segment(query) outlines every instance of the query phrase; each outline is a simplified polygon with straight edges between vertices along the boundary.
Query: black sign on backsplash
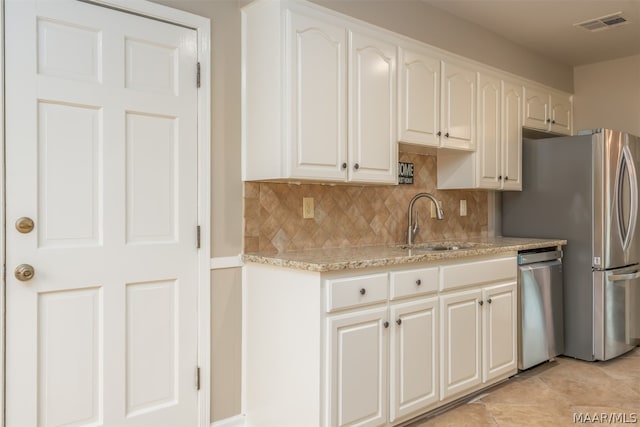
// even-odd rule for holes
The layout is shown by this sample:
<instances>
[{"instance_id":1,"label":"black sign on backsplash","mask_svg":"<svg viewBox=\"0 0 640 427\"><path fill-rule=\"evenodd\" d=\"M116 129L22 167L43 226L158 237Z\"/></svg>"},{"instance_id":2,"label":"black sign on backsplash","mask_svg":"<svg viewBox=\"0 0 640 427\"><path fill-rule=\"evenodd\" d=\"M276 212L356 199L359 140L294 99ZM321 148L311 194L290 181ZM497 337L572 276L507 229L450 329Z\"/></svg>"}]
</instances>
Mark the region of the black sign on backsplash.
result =
<instances>
[{"instance_id":1,"label":"black sign on backsplash","mask_svg":"<svg viewBox=\"0 0 640 427\"><path fill-rule=\"evenodd\" d=\"M399 175L398 184L414 184L414 164L405 162L399 162L398 167Z\"/></svg>"}]
</instances>

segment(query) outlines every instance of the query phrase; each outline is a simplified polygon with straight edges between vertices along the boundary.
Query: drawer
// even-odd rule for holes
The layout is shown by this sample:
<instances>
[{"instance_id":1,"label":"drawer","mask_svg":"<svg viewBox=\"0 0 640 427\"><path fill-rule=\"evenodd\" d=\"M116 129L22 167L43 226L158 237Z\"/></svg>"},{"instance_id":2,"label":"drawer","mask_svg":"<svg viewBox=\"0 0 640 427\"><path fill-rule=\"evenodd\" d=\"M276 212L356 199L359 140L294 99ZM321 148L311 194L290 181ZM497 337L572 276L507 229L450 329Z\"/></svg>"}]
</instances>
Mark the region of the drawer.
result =
<instances>
[{"instance_id":1,"label":"drawer","mask_svg":"<svg viewBox=\"0 0 640 427\"><path fill-rule=\"evenodd\" d=\"M438 267L433 267L429 268L424 268L400 271L390 273L390 300L415 296L432 293L437 291L439 286L439 271Z\"/></svg>"},{"instance_id":2,"label":"drawer","mask_svg":"<svg viewBox=\"0 0 640 427\"><path fill-rule=\"evenodd\" d=\"M517 261L515 256L509 257L469 262L443 266L441 268L441 282L442 290L458 288L473 285L480 285L486 283L510 280L515 280L517 277Z\"/></svg>"},{"instance_id":3,"label":"drawer","mask_svg":"<svg viewBox=\"0 0 640 427\"><path fill-rule=\"evenodd\" d=\"M388 295L388 275L386 272L375 274L335 279L329 279L326 281L327 299L327 311L330 312L353 307L387 301Z\"/></svg>"}]
</instances>

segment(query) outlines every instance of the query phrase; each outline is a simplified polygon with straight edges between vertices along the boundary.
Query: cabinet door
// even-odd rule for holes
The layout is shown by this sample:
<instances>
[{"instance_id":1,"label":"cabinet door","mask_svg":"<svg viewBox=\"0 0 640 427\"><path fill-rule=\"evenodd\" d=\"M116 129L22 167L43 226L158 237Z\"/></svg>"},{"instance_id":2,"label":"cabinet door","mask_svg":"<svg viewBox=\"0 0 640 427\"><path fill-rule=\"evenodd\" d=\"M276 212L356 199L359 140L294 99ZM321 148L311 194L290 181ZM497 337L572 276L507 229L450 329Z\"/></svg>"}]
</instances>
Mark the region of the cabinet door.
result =
<instances>
[{"instance_id":1,"label":"cabinet door","mask_svg":"<svg viewBox=\"0 0 640 427\"><path fill-rule=\"evenodd\" d=\"M467 150L475 150L476 124L476 72L459 65L443 62L442 67L442 114L441 112L443 138L441 143L442 147Z\"/></svg>"},{"instance_id":2,"label":"cabinet door","mask_svg":"<svg viewBox=\"0 0 640 427\"><path fill-rule=\"evenodd\" d=\"M441 326L441 372L440 376L441 386L441 400L460 394L481 383L481 350L482 346L481 335L481 290L469 290L445 295L440 298Z\"/></svg>"},{"instance_id":3,"label":"cabinet door","mask_svg":"<svg viewBox=\"0 0 640 427\"><path fill-rule=\"evenodd\" d=\"M399 100L398 104L399 114L398 126L399 132L398 139L402 142L430 146L438 146L440 142L440 137L438 133L440 125L439 117L440 99L440 61L436 59L409 49L399 49Z\"/></svg>"},{"instance_id":4,"label":"cabinet door","mask_svg":"<svg viewBox=\"0 0 640 427\"><path fill-rule=\"evenodd\" d=\"M392 305L390 310L391 330L390 337L391 341L390 346L391 351L390 362L390 421L393 422L399 418L424 409L438 400L438 331L437 298L429 298L405 303Z\"/></svg>"},{"instance_id":5,"label":"cabinet door","mask_svg":"<svg viewBox=\"0 0 640 427\"><path fill-rule=\"evenodd\" d=\"M349 181L393 183L397 182L396 96L396 46L392 43L355 32L351 32L349 63L349 113Z\"/></svg>"},{"instance_id":6,"label":"cabinet door","mask_svg":"<svg viewBox=\"0 0 640 427\"><path fill-rule=\"evenodd\" d=\"M502 143L502 188L505 190L522 190L522 174L521 170L522 160L522 123L523 119L522 112L522 94L523 90L521 85L511 83L504 81L502 87L502 131L501 135Z\"/></svg>"},{"instance_id":7,"label":"cabinet door","mask_svg":"<svg viewBox=\"0 0 640 427\"><path fill-rule=\"evenodd\" d=\"M287 12L291 15L288 21L289 51L291 57L289 75L291 102L291 150L284 155L290 155L291 176L295 178L310 178L346 181L346 168L342 167L347 155L346 100L346 28L305 16Z\"/></svg>"},{"instance_id":8,"label":"cabinet door","mask_svg":"<svg viewBox=\"0 0 640 427\"><path fill-rule=\"evenodd\" d=\"M477 181L480 188L497 189L501 187L502 179L501 129L501 83L500 79L483 74L479 75L478 117L477 172Z\"/></svg>"},{"instance_id":9,"label":"cabinet door","mask_svg":"<svg viewBox=\"0 0 640 427\"><path fill-rule=\"evenodd\" d=\"M329 395L327 400L331 426L355 425L360 426L375 426L384 425L387 420L387 374L388 360L387 356L388 336L387 329L384 325L387 320L387 307L378 308L329 317L327 326L329 335L327 347L329 383L327 388Z\"/></svg>"},{"instance_id":10,"label":"cabinet door","mask_svg":"<svg viewBox=\"0 0 640 427\"><path fill-rule=\"evenodd\" d=\"M499 377L504 376L517 372L517 327L516 282L484 288L481 296L484 302L483 315L483 383Z\"/></svg>"},{"instance_id":11,"label":"cabinet door","mask_svg":"<svg viewBox=\"0 0 640 427\"><path fill-rule=\"evenodd\" d=\"M570 96L551 93L551 131L563 134L569 135L571 134L572 110L572 102Z\"/></svg>"},{"instance_id":12,"label":"cabinet door","mask_svg":"<svg viewBox=\"0 0 640 427\"><path fill-rule=\"evenodd\" d=\"M550 120L549 113L549 96L548 92L528 87L524 87L524 126L531 128L543 130L548 130Z\"/></svg>"}]
</instances>

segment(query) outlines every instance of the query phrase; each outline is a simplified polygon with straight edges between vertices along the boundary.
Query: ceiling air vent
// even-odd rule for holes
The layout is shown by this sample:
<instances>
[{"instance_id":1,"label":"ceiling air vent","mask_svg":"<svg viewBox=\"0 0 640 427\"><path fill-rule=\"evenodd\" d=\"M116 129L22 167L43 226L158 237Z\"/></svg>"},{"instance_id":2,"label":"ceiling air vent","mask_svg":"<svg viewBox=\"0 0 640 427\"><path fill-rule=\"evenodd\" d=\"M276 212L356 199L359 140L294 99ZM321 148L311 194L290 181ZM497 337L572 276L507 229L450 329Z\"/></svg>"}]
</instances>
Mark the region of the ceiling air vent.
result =
<instances>
[{"instance_id":1,"label":"ceiling air vent","mask_svg":"<svg viewBox=\"0 0 640 427\"><path fill-rule=\"evenodd\" d=\"M600 31L611 28L628 23L628 21L622 16L622 12L617 12L617 13L589 20L574 24L574 26L580 27L586 30L591 32Z\"/></svg>"}]
</instances>

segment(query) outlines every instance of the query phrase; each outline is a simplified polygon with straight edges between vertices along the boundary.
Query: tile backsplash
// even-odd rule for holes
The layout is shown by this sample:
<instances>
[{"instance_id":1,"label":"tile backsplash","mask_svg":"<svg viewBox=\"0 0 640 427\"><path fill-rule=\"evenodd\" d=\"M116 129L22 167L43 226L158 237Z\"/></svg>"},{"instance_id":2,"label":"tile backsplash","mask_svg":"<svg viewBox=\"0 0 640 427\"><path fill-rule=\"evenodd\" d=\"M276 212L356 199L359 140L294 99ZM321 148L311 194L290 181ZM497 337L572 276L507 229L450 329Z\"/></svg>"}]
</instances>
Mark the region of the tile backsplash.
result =
<instances>
[{"instance_id":1,"label":"tile backsplash","mask_svg":"<svg viewBox=\"0 0 640 427\"><path fill-rule=\"evenodd\" d=\"M265 182L244 182L244 251L248 253L257 251L280 252L317 248L332 248L379 244L402 243L406 241L408 204L413 196L420 192L430 192L441 202L445 218L441 221L430 217L431 202L428 198L419 199L414 206L414 211L418 213L420 226L415 242L442 239L455 239L487 236L488 192L478 190L436 190L436 156L430 155L400 152L399 161L414 163L414 185L369 186L271 183ZM315 218L303 219L303 197L314 198ZM460 217L460 200L467 200L467 216Z\"/></svg>"}]
</instances>

